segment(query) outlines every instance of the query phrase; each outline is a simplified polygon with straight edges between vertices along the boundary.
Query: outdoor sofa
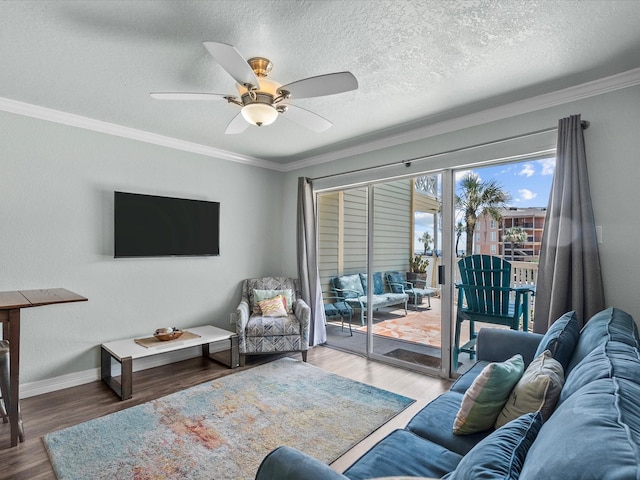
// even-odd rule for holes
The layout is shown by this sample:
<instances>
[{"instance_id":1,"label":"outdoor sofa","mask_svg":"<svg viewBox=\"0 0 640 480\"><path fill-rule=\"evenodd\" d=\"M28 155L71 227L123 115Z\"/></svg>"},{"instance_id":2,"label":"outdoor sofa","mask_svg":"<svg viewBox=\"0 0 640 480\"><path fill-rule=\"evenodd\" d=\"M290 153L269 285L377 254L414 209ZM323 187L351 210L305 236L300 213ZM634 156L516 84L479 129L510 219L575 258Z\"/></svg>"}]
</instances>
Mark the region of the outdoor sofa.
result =
<instances>
[{"instance_id":1,"label":"outdoor sofa","mask_svg":"<svg viewBox=\"0 0 640 480\"><path fill-rule=\"evenodd\" d=\"M365 325L364 315L367 309L367 275L363 273L333 277L330 281L332 289L337 297L346 302L353 308L360 310L360 315L361 325ZM407 315L407 305L409 298L409 294L404 292L403 286L399 284L400 292L396 293L386 290L384 280L381 272L373 273L372 309L376 309L389 306L400 305L404 306L405 316Z\"/></svg>"},{"instance_id":2,"label":"outdoor sofa","mask_svg":"<svg viewBox=\"0 0 640 480\"><path fill-rule=\"evenodd\" d=\"M380 477L401 476L458 479L496 478L530 480L640 479L640 410L637 403L640 396L640 366L638 329L632 317L617 308L609 308L593 316L581 330L574 312L569 312L555 322L545 335L495 328L484 328L479 331L477 346L478 363L456 381L448 391L434 400L413 417L404 429L395 430L368 451L342 474L335 472L327 465L290 447L278 447L264 459L255 480L371 479ZM487 371L496 371L513 361L514 353L522 356L526 376L543 359L557 367L565 378L556 391L557 402L553 402L547 390L543 391L542 411L549 410L546 414L528 412L499 428L463 435L451 433L466 391L472 391ZM506 406L511 406L513 391Z\"/></svg>"}]
</instances>

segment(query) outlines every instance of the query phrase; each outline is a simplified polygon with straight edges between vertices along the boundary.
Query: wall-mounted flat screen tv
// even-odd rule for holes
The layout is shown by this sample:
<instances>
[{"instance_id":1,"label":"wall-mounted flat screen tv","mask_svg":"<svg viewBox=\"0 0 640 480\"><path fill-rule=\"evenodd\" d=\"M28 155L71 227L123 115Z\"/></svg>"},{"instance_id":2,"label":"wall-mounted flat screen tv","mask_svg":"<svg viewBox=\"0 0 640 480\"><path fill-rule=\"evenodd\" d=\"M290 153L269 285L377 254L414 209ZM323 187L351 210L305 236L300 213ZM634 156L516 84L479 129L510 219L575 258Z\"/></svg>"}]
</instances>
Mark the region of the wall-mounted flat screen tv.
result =
<instances>
[{"instance_id":1,"label":"wall-mounted flat screen tv","mask_svg":"<svg viewBox=\"0 0 640 480\"><path fill-rule=\"evenodd\" d=\"M126 257L198 256L206 256L219 255L219 218L220 206L219 202L167 197L114 191L114 254L115 258Z\"/></svg>"}]
</instances>

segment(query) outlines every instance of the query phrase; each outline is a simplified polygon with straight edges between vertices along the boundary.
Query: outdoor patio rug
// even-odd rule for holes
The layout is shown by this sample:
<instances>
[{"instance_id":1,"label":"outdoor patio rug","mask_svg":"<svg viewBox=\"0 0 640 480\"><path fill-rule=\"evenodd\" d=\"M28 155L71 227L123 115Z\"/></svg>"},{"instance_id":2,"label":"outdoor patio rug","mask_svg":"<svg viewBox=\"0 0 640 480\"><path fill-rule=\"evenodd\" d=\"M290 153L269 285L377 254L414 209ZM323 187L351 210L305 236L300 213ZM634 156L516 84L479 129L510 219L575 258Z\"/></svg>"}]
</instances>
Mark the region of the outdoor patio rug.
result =
<instances>
[{"instance_id":1,"label":"outdoor patio rug","mask_svg":"<svg viewBox=\"0 0 640 480\"><path fill-rule=\"evenodd\" d=\"M44 441L58 479L253 479L261 461L271 450L281 445L292 446L329 464L415 401L409 398L341 377L294 359L284 358L243 371L87 422L45 435Z\"/></svg>"},{"instance_id":2,"label":"outdoor patio rug","mask_svg":"<svg viewBox=\"0 0 640 480\"><path fill-rule=\"evenodd\" d=\"M437 348L441 348L441 343L440 334L441 330L439 313L422 312L419 314L411 314L398 318L389 319L378 323L374 323L373 328L373 334L431 346ZM366 332L366 325L353 329L359 331Z\"/></svg>"}]
</instances>

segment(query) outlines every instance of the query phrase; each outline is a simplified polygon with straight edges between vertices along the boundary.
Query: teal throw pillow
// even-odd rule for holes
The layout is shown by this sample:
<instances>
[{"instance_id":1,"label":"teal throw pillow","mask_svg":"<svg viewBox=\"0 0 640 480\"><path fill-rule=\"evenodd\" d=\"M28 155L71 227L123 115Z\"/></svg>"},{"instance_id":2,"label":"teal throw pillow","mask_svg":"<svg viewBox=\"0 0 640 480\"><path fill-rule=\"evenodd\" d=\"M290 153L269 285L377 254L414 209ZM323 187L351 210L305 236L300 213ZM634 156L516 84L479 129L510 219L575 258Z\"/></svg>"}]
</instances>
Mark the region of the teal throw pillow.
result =
<instances>
[{"instance_id":1,"label":"teal throw pillow","mask_svg":"<svg viewBox=\"0 0 640 480\"><path fill-rule=\"evenodd\" d=\"M518 354L503 362L493 362L486 365L464 394L461 406L456 416L453 427L453 434L464 435L492 429L512 390L523 375L524 369L524 363L522 355Z\"/></svg>"}]
</instances>

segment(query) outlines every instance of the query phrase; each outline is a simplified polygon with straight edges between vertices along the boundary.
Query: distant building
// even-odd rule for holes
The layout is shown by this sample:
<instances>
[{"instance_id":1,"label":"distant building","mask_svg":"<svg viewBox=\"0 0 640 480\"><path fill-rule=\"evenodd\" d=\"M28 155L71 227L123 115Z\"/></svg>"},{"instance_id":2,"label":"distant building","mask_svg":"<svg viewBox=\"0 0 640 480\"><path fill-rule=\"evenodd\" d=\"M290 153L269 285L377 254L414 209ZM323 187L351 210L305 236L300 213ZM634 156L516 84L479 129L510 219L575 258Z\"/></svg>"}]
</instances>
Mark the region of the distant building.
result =
<instances>
[{"instance_id":1,"label":"distant building","mask_svg":"<svg viewBox=\"0 0 640 480\"><path fill-rule=\"evenodd\" d=\"M502 219L497 221L486 215L479 217L474 234L474 253L501 256L508 260L523 261L538 261L539 258L546 213L546 207L538 207L524 208L511 207L501 210ZM504 232L511 227L520 227L525 230L528 238L525 242L513 245L509 242L503 242Z\"/></svg>"}]
</instances>

